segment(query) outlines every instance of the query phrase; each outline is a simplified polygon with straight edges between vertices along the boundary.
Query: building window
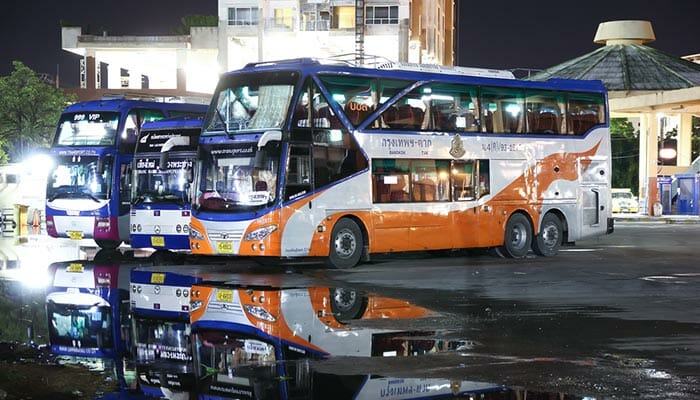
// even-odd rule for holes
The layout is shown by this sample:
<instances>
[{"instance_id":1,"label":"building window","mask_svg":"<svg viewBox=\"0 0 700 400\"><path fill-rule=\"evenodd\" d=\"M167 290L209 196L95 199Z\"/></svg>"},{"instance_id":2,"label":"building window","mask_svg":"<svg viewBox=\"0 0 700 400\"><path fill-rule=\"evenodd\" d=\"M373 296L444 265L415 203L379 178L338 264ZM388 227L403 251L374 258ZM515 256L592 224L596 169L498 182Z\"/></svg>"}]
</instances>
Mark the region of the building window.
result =
<instances>
[{"instance_id":1,"label":"building window","mask_svg":"<svg viewBox=\"0 0 700 400\"><path fill-rule=\"evenodd\" d=\"M241 26L258 25L258 7L242 7L238 8L228 8L228 25L237 26Z\"/></svg>"},{"instance_id":2,"label":"building window","mask_svg":"<svg viewBox=\"0 0 700 400\"><path fill-rule=\"evenodd\" d=\"M398 6L366 6L366 25L377 24L398 24Z\"/></svg>"}]
</instances>

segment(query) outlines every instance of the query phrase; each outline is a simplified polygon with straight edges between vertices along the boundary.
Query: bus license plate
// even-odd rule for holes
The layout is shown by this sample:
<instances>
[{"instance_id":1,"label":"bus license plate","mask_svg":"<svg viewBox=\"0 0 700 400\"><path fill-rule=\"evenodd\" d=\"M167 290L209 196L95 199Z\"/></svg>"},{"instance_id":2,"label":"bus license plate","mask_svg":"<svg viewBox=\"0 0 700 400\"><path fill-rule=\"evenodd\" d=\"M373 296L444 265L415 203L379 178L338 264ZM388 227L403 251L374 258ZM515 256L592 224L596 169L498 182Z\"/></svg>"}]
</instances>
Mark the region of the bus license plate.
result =
<instances>
[{"instance_id":1,"label":"bus license plate","mask_svg":"<svg viewBox=\"0 0 700 400\"><path fill-rule=\"evenodd\" d=\"M165 274L163 273L152 273L151 278L151 283L154 284L164 284Z\"/></svg>"},{"instance_id":2,"label":"bus license plate","mask_svg":"<svg viewBox=\"0 0 700 400\"><path fill-rule=\"evenodd\" d=\"M70 263L67 268L67 272L72 273L83 273L83 264L77 263Z\"/></svg>"},{"instance_id":3,"label":"bus license plate","mask_svg":"<svg viewBox=\"0 0 700 400\"><path fill-rule=\"evenodd\" d=\"M68 231L69 238L72 240L82 240L83 238L83 232L81 231Z\"/></svg>"},{"instance_id":4,"label":"bus license plate","mask_svg":"<svg viewBox=\"0 0 700 400\"><path fill-rule=\"evenodd\" d=\"M229 302L229 303L233 301L233 290L223 289L218 289L217 292L216 296L216 300L220 302Z\"/></svg>"},{"instance_id":5,"label":"bus license plate","mask_svg":"<svg viewBox=\"0 0 700 400\"><path fill-rule=\"evenodd\" d=\"M151 236L151 243L152 247L165 247L165 241L163 236Z\"/></svg>"},{"instance_id":6,"label":"bus license plate","mask_svg":"<svg viewBox=\"0 0 700 400\"><path fill-rule=\"evenodd\" d=\"M219 253L224 254L232 254L233 252L232 242L217 242L217 249Z\"/></svg>"}]
</instances>

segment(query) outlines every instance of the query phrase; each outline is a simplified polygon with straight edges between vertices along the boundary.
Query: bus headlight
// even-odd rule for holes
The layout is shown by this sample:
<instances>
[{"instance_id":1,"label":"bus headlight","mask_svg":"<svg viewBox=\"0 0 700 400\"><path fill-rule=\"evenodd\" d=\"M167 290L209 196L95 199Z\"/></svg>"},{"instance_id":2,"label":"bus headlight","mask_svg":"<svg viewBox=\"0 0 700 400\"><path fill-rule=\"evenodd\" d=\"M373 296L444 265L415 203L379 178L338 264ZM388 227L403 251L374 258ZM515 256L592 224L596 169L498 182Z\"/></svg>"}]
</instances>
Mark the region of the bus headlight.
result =
<instances>
[{"instance_id":1,"label":"bus headlight","mask_svg":"<svg viewBox=\"0 0 700 400\"><path fill-rule=\"evenodd\" d=\"M257 241L262 240L265 238L277 229L277 225L270 225L265 227L259 228L253 231L252 231L245 235L244 240L249 241Z\"/></svg>"},{"instance_id":2,"label":"bus headlight","mask_svg":"<svg viewBox=\"0 0 700 400\"><path fill-rule=\"evenodd\" d=\"M246 312L259 319L264 320L270 322L275 322L276 318L273 316L262 307L249 305L244 305Z\"/></svg>"},{"instance_id":3,"label":"bus headlight","mask_svg":"<svg viewBox=\"0 0 700 400\"><path fill-rule=\"evenodd\" d=\"M191 239L198 240L204 240L204 235L197 230L192 228L190 228L190 230L189 234Z\"/></svg>"}]
</instances>

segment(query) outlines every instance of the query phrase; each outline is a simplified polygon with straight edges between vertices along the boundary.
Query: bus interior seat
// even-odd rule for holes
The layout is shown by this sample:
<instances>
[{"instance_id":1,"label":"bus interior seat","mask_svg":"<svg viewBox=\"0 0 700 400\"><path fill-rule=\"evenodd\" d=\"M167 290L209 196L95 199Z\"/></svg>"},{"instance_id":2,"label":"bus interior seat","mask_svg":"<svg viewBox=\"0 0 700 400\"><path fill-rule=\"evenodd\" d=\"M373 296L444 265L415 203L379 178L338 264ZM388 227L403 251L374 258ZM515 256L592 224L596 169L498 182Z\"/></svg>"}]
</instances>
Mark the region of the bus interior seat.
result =
<instances>
[{"instance_id":1,"label":"bus interior seat","mask_svg":"<svg viewBox=\"0 0 700 400\"><path fill-rule=\"evenodd\" d=\"M379 175L375 177L374 198L374 202L388 202L390 193L390 185L385 183L384 182L384 175Z\"/></svg>"},{"instance_id":2,"label":"bus interior seat","mask_svg":"<svg viewBox=\"0 0 700 400\"><path fill-rule=\"evenodd\" d=\"M408 193L404 190L405 186L405 180L403 175L399 173L398 179L396 184L389 184L389 201L396 202L408 201Z\"/></svg>"},{"instance_id":3,"label":"bus interior seat","mask_svg":"<svg viewBox=\"0 0 700 400\"><path fill-rule=\"evenodd\" d=\"M537 112L528 113L528 117L529 131L533 133L559 133L558 122L558 118L555 114L551 112L545 111L546 112L535 113Z\"/></svg>"},{"instance_id":4,"label":"bus interior seat","mask_svg":"<svg viewBox=\"0 0 700 400\"><path fill-rule=\"evenodd\" d=\"M333 114L333 113L328 105L323 105L325 106L320 107L317 113L317 119L324 121L318 127L326 127L332 129L340 129L342 125L340 121L337 116ZM326 126L320 126L324 124Z\"/></svg>"},{"instance_id":5,"label":"bus interior seat","mask_svg":"<svg viewBox=\"0 0 700 400\"><path fill-rule=\"evenodd\" d=\"M570 113L569 118L571 128L570 131L577 135L583 134L594 126L598 123L597 116L593 113L587 112L583 112L579 113L573 112L575 113Z\"/></svg>"},{"instance_id":6,"label":"bus interior seat","mask_svg":"<svg viewBox=\"0 0 700 400\"><path fill-rule=\"evenodd\" d=\"M434 201L436 198L436 184L434 181L427 179L423 179L425 180L415 181L413 185L413 201Z\"/></svg>"}]
</instances>

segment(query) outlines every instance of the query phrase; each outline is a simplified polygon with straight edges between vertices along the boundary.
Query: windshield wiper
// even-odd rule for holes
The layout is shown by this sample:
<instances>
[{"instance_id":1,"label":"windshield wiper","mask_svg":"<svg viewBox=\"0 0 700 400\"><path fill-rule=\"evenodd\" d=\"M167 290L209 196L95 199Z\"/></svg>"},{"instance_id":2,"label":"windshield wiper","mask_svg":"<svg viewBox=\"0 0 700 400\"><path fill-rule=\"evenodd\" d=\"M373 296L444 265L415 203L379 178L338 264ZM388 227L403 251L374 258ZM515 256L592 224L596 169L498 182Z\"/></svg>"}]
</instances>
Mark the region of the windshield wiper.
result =
<instances>
[{"instance_id":1,"label":"windshield wiper","mask_svg":"<svg viewBox=\"0 0 700 400\"><path fill-rule=\"evenodd\" d=\"M101 201L95 196L91 193L87 192L82 192L83 191L75 193L78 194L84 197L90 198L92 200L96 202L97 202Z\"/></svg>"},{"instance_id":2,"label":"windshield wiper","mask_svg":"<svg viewBox=\"0 0 700 400\"><path fill-rule=\"evenodd\" d=\"M218 107L216 107L216 113L218 117L222 124L225 134L230 138L231 136L230 132L228 131L228 127L226 122L225 121L223 116L220 111Z\"/></svg>"}]
</instances>

